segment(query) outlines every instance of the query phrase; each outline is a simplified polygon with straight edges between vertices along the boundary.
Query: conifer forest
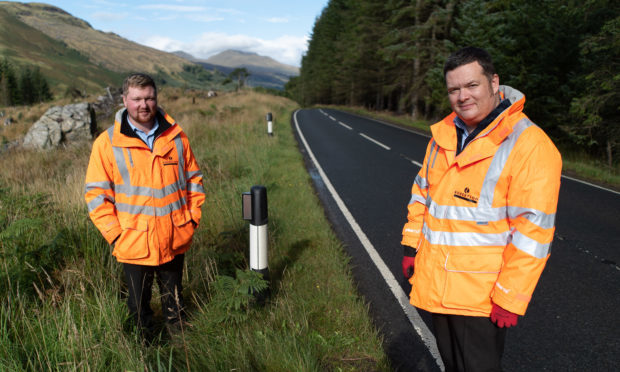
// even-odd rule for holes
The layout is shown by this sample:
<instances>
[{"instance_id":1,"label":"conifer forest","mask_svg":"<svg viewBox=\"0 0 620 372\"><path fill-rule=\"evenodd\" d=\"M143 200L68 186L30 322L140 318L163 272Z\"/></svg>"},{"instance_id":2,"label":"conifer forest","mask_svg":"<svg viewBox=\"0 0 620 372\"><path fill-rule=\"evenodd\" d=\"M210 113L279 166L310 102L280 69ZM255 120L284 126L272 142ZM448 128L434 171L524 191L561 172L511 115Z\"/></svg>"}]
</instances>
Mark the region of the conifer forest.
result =
<instances>
[{"instance_id":1,"label":"conifer forest","mask_svg":"<svg viewBox=\"0 0 620 372\"><path fill-rule=\"evenodd\" d=\"M526 95L524 112L551 137L558 146L597 159L608 168L617 168L620 160L620 2L608 0L569 1L563 0L464 0L331 0L316 20L306 52L302 60L300 76L291 79L286 87L287 92L303 105L324 104L363 106L369 109L410 115L414 119L432 121L441 119L450 112L443 74L443 63L448 55L459 48L470 45L484 48L492 55L501 84L516 88Z\"/></svg>"}]
</instances>

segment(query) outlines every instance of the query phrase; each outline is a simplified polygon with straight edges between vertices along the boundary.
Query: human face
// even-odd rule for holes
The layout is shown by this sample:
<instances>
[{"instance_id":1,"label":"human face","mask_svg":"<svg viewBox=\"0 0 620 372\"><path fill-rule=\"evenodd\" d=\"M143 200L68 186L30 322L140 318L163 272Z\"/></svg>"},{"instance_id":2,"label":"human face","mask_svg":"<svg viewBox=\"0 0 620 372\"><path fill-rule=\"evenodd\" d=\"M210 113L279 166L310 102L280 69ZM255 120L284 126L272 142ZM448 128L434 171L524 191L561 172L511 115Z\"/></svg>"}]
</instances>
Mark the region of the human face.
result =
<instances>
[{"instance_id":1,"label":"human face","mask_svg":"<svg viewBox=\"0 0 620 372\"><path fill-rule=\"evenodd\" d=\"M130 86L128 89L127 94L123 96L123 102L128 112L132 124L143 127L146 129L150 130L154 124L157 107L157 99L155 90L152 86L142 87L134 87Z\"/></svg>"},{"instance_id":2,"label":"human face","mask_svg":"<svg viewBox=\"0 0 620 372\"><path fill-rule=\"evenodd\" d=\"M482 66L476 61L460 66L446 73L446 82L450 104L453 110L463 121L471 132L499 103L499 97L498 93L499 85L499 77L495 73L490 81L486 75L484 75Z\"/></svg>"}]
</instances>

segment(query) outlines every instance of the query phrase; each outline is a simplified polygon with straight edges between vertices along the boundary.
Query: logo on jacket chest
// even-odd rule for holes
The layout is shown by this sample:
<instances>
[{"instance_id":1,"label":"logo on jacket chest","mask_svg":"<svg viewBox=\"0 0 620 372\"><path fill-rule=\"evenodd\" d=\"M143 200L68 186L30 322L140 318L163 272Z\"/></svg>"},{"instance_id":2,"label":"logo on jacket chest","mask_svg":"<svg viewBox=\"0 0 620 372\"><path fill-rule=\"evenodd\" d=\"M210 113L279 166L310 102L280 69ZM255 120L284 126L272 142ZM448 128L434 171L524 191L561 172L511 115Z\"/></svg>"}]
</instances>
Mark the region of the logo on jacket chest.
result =
<instances>
[{"instance_id":1,"label":"logo on jacket chest","mask_svg":"<svg viewBox=\"0 0 620 372\"><path fill-rule=\"evenodd\" d=\"M165 166L170 165L177 165L178 163L178 161L174 158L171 156L167 156L169 157L165 157L163 163Z\"/></svg>"},{"instance_id":2,"label":"logo on jacket chest","mask_svg":"<svg viewBox=\"0 0 620 372\"><path fill-rule=\"evenodd\" d=\"M467 201L471 203L477 204L479 197L474 195L470 194L470 190L469 187L465 187L463 191L454 190L454 197L457 198Z\"/></svg>"}]
</instances>

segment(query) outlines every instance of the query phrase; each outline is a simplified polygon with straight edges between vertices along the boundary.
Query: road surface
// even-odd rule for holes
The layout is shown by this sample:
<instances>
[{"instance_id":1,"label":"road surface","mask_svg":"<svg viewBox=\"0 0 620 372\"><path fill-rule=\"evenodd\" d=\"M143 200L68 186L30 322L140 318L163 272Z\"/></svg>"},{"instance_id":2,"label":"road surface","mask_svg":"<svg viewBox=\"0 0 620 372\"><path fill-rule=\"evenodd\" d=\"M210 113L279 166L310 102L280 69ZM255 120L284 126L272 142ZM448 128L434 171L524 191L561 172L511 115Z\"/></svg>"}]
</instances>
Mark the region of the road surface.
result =
<instances>
[{"instance_id":1,"label":"road surface","mask_svg":"<svg viewBox=\"0 0 620 372\"><path fill-rule=\"evenodd\" d=\"M402 252L400 240L412 183L421 166L429 137L400 127L332 109L310 109L296 111L292 123L310 174L333 227L351 256L354 276L359 290L369 304L370 313L385 339L384 347L396 370L438 371L443 367L434 344L429 314L408 305L409 284L402 278L401 266ZM519 324L508 332L503 362L504 371L610 371L620 369L620 320L620 194L563 176L556 222L556 233L550 259L537 287L525 317L520 317Z\"/></svg>"}]
</instances>

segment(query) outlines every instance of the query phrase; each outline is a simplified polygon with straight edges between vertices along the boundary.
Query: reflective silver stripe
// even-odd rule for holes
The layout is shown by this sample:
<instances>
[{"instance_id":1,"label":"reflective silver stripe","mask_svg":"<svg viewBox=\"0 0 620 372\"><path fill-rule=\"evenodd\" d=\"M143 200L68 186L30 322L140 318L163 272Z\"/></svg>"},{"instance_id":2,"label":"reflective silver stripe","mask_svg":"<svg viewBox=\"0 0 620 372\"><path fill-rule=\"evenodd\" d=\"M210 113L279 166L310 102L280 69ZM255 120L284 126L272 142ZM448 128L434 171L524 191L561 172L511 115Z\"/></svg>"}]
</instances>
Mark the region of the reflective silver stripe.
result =
<instances>
[{"instance_id":1,"label":"reflective silver stripe","mask_svg":"<svg viewBox=\"0 0 620 372\"><path fill-rule=\"evenodd\" d=\"M534 224L545 229L554 228L555 214L547 214L538 210L532 208L512 207L508 207L508 215L511 219L515 219L519 217L523 217Z\"/></svg>"},{"instance_id":2,"label":"reflective silver stripe","mask_svg":"<svg viewBox=\"0 0 620 372\"><path fill-rule=\"evenodd\" d=\"M133 205L125 203L117 203L115 204L118 211L136 215L145 215L161 217L169 214L176 210L183 208L181 207L187 203L184 197L167 205L162 207L155 207L147 205Z\"/></svg>"},{"instance_id":3,"label":"reflective silver stripe","mask_svg":"<svg viewBox=\"0 0 620 372\"><path fill-rule=\"evenodd\" d=\"M415 185L416 183L419 187L419 188L423 190L428 189L428 184L427 179L422 177L418 174L415 179L414 182Z\"/></svg>"},{"instance_id":4,"label":"reflective silver stripe","mask_svg":"<svg viewBox=\"0 0 620 372\"><path fill-rule=\"evenodd\" d=\"M130 149L127 148L126 150L128 159L129 159L130 166L133 168L134 167L133 160L132 158Z\"/></svg>"},{"instance_id":5,"label":"reflective silver stripe","mask_svg":"<svg viewBox=\"0 0 620 372\"><path fill-rule=\"evenodd\" d=\"M151 196L155 198L164 198L179 191L179 186L176 182L161 189L147 187L145 186L117 185L115 188L115 192L120 194L124 194L128 196Z\"/></svg>"},{"instance_id":6,"label":"reflective silver stripe","mask_svg":"<svg viewBox=\"0 0 620 372\"><path fill-rule=\"evenodd\" d=\"M494 156L484 179L479 198L478 206L484 208L490 208L492 205L493 198L496 185L503 170L508 158L518 139L524 130L530 126L535 125L529 120L524 118L515 125L513 131L500 145Z\"/></svg>"},{"instance_id":7,"label":"reflective silver stripe","mask_svg":"<svg viewBox=\"0 0 620 372\"><path fill-rule=\"evenodd\" d=\"M425 190L429 189L428 188L428 184L427 179L422 177L418 174L413 183L418 185L420 189ZM413 204L414 202L418 202L422 204L426 204L426 199L422 196L418 194L412 193L412 196L409 205Z\"/></svg>"},{"instance_id":8,"label":"reflective silver stripe","mask_svg":"<svg viewBox=\"0 0 620 372\"><path fill-rule=\"evenodd\" d=\"M198 170L199 171L191 171L187 172L187 179L190 179L197 176L201 177L203 176L202 171Z\"/></svg>"},{"instance_id":9,"label":"reflective silver stripe","mask_svg":"<svg viewBox=\"0 0 620 372\"><path fill-rule=\"evenodd\" d=\"M124 184L131 184L130 176L125 160L123 153L123 149L119 147L113 147L112 148L116 164ZM116 185L115 188L118 187L121 185Z\"/></svg>"},{"instance_id":10,"label":"reflective silver stripe","mask_svg":"<svg viewBox=\"0 0 620 372\"><path fill-rule=\"evenodd\" d=\"M205 191L202 185L193 183L192 184L191 182L187 184L187 191L203 193L204 195Z\"/></svg>"},{"instance_id":11,"label":"reflective silver stripe","mask_svg":"<svg viewBox=\"0 0 620 372\"><path fill-rule=\"evenodd\" d=\"M437 158L439 150L439 146L437 145L436 144L436 149L435 156L432 163L431 168L434 168L435 162Z\"/></svg>"},{"instance_id":12,"label":"reflective silver stripe","mask_svg":"<svg viewBox=\"0 0 620 372\"><path fill-rule=\"evenodd\" d=\"M428 199L430 202L428 206L429 213L435 218L440 219L472 221L485 221L489 222L502 220L506 218L506 207L489 208L471 207L448 206L440 205L435 202L429 197Z\"/></svg>"},{"instance_id":13,"label":"reflective silver stripe","mask_svg":"<svg viewBox=\"0 0 620 372\"><path fill-rule=\"evenodd\" d=\"M435 147L435 143L434 139L432 139L431 144L431 149L428 158L426 159L427 163L426 170L426 177L425 177L428 181L429 169L429 168L433 152Z\"/></svg>"},{"instance_id":14,"label":"reflective silver stripe","mask_svg":"<svg viewBox=\"0 0 620 372\"><path fill-rule=\"evenodd\" d=\"M412 203L418 202L425 205L426 199L420 195L416 194L412 194L412 196L408 204L409 205L414 204Z\"/></svg>"},{"instance_id":15,"label":"reflective silver stripe","mask_svg":"<svg viewBox=\"0 0 620 372\"><path fill-rule=\"evenodd\" d=\"M93 199L87 204L89 213L96 209L98 207L104 204L105 200L109 200L110 202L114 203L115 201L114 197L108 195L102 194L100 195L99 195Z\"/></svg>"},{"instance_id":16,"label":"reflective silver stripe","mask_svg":"<svg viewBox=\"0 0 620 372\"><path fill-rule=\"evenodd\" d=\"M504 246L506 245L510 235L510 231L507 231L500 233L491 234L467 232L457 232L435 231L431 230L425 223L423 229L423 233L426 240L433 245L456 246Z\"/></svg>"},{"instance_id":17,"label":"reflective silver stripe","mask_svg":"<svg viewBox=\"0 0 620 372\"><path fill-rule=\"evenodd\" d=\"M523 131L534 124L528 119L522 119L514 126L513 131L500 145L493 158L485 176L477 205L473 207L443 206L434 202L429 193L426 199L426 205L430 215L437 219L484 222L501 221L505 219L523 217L539 227L545 229L553 228L556 214L547 214L532 208L514 207L503 206L495 208L492 207L493 198L498 180L514 147ZM550 252L551 244L542 244L515 230L513 235L510 230L499 233L488 234L484 233L433 231L424 223L423 234L428 242L435 245L456 246L504 246L511 242L520 250L538 258L545 258ZM413 195L410 204L419 200ZM426 177L428 181L429 166L427 162ZM432 157L433 147L427 161Z\"/></svg>"},{"instance_id":18,"label":"reflective silver stripe","mask_svg":"<svg viewBox=\"0 0 620 372\"><path fill-rule=\"evenodd\" d=\"M187 186L186 187L185 166L184 152L182 140L179 133L174 139L177 151L178 161L178 169L179 185L182 190L185 190Z\"/></svg>"},{"instance_id":19,"label":"reflective silver stripe","mask_svg":"<svg viewBox=\"0 0 620 372\"><path fill-rule=\"evenodd\" d=\"M515 231L512 241L512 244L520 250L533 256L540 259L544 258L550 253L551 247L550 243L543 244L522 234L518 231Z\"/></svg>"},{"instance_id":20,"label":"reflective silver stripe","mask_svg":"<svg viewBox=\"0 0 620 372\"><path fill-rule=\"evenodd\" d=\"M115 193L121 193L130 196L152 196L155 198L163 198L179 191L179 189L185 189L184 164L182 142L179 134L175 139L175 143L179 157L179 166L178 170L179 176L179 183L175 182L160 189L152 188L144 186L132 186L130 175L123 152L123 148L113 146L113 151L117 167L123 180L123 184L114 186ZM113 134L113 126L108 131L111 142ZM129 149L125 149L131 162L133 167L133 163Z\"/></svg>"},{"instance_id":21,"label":"reflective silver stripe","mask_svg":"<svg viewBox=\"0 0 620 372\"><path fill-rule=\"evenodd\" d=\"M183 145L180 134L174 139L177 150L178 160L178 181L172 183L161 188L154 188L143 186L132 186L130 175L125 158L122 147L118 147L112 146L114 156L117 168L121 176L123 184L110 184L115 193L122 194L129 196L149 196L154 198L161 199L169 196L187 188L185 173L185 162L183 154ZM181 209L183 205L187 204L186 199L183 197L163 207L155 207L151 205L133 205L125 203L115 203L116 209L120 212L135 214L162 216L168 215L173 211ZM114 203L114 200L106 196L99 196L88 205L95 205L95 208L103 202L102 197L110 200ZM107 130L111 143L113 143L114 125ZM134 166L131 154L130 149L125 149L131 166ZM121 123L123 110L118 111L116 117L117 121ZM203 174L199 172L192 172L192 177ZM202 189L201 185L191 186L198 190Z\"/></svg>"},{"instance_id":22,"label":"reflective silver stripe","mask_svg":"<svg viewBox=\"0 0 620 372\"><path fill-rule=\"evenodd\" d=\"M113 186L112 182L104 181L102 182L97 182L87 183L85 186L85 194L92 190L99 189L108 190L112 190Z\"/></svg>"}]
</instances>

